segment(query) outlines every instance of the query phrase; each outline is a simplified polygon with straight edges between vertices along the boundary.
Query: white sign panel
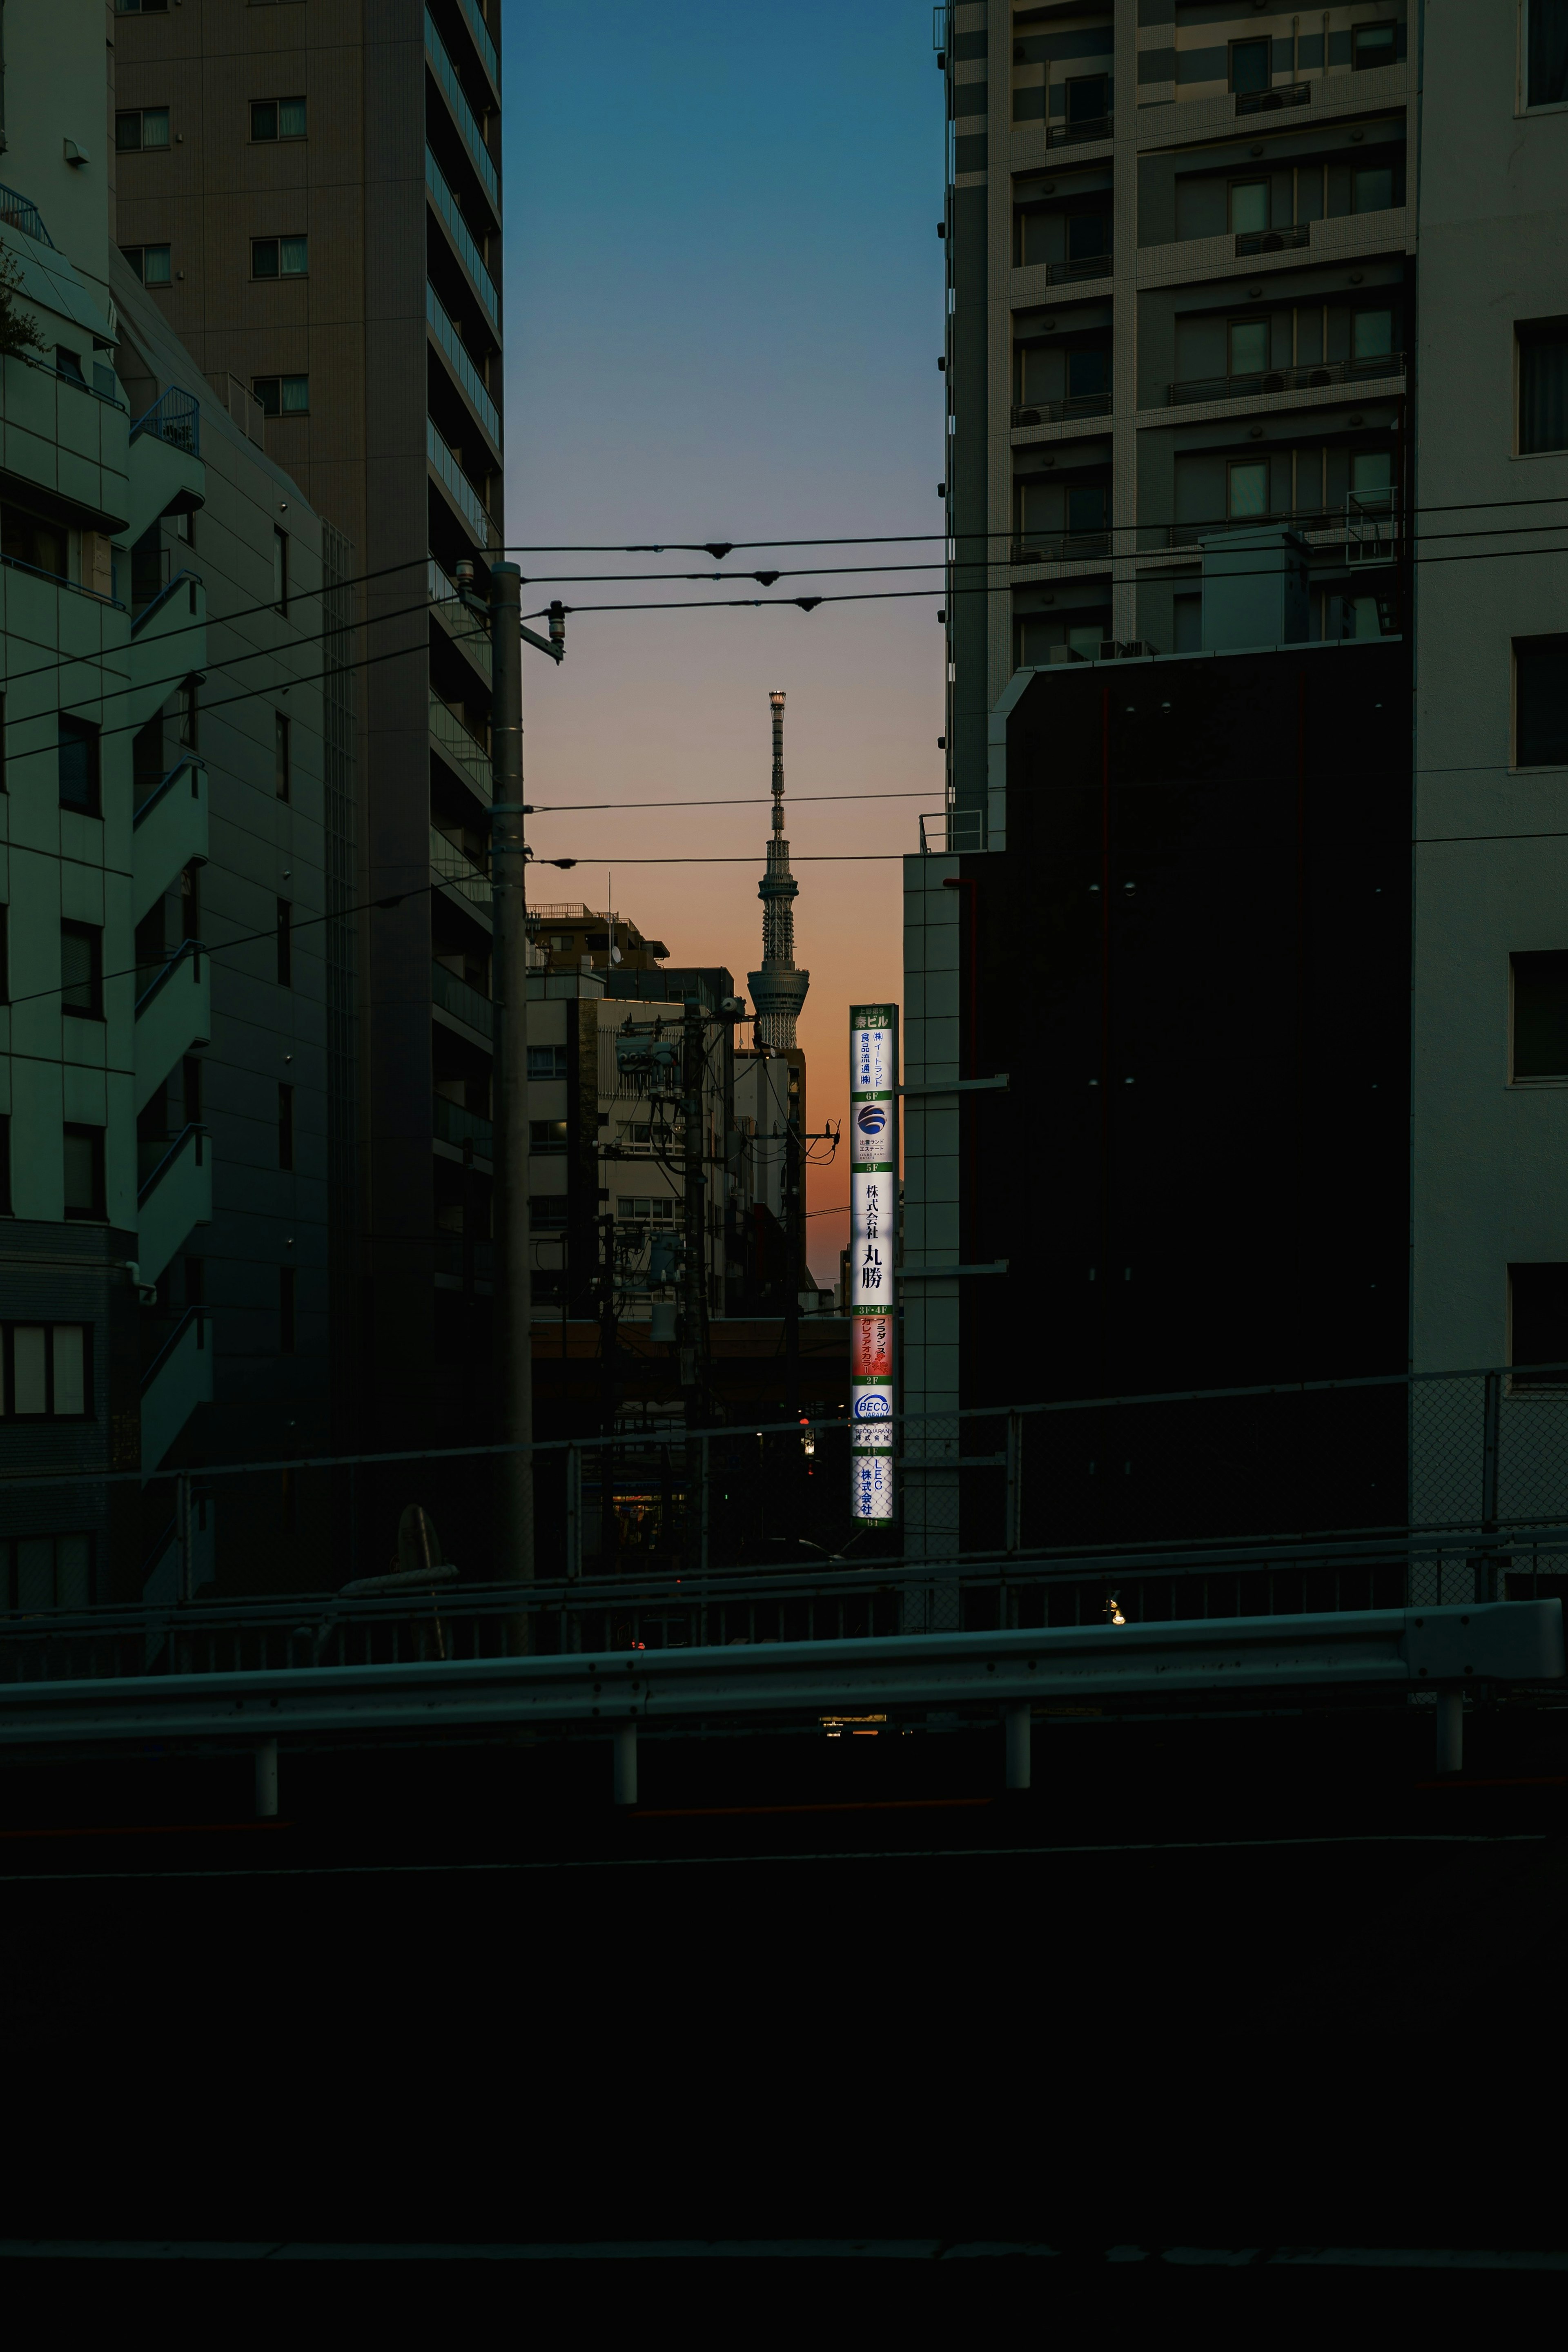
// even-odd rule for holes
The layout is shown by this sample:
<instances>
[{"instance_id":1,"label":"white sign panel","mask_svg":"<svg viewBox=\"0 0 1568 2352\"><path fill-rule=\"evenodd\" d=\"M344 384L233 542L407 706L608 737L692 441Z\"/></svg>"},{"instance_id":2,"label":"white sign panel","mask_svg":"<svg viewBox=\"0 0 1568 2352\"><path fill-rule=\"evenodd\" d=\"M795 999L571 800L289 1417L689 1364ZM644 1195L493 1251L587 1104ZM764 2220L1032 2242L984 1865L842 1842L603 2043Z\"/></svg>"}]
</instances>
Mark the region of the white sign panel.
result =
<instances>
[{"instance_id":1,"label":"white sign panel","mask_svg":"<svg viewBox=\"0 0 1568 2352\"><path fill-rule=\"evenodd\" d=\"M876 1004L852 1008L850 1316L851 1332L852 1514L859 1520L890 1520L895 1517L896 1305L894 1294L898 1209L898 1056L897 1008Z\"/></svg>"}]
</instances>

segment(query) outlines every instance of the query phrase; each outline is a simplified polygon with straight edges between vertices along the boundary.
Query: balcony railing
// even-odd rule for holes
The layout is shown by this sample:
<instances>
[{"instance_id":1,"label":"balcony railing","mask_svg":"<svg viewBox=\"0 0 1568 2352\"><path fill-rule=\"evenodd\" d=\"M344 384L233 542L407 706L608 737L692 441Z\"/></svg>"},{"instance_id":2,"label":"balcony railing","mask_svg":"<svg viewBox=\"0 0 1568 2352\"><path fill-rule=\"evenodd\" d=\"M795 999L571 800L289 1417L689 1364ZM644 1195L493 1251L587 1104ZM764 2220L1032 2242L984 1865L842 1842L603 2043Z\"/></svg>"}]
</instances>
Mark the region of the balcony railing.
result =
<instances>
[{"instance_id":1,"label":"balcony railing","mask_svg":"<svg viewBox=\"0 0 1568 2352\"><path fill-rule=\"evenodd\" d=\"M1303 224L1235 233L1235 249L1238 258L1287 250L1306 249L1311 244L1310 224Z\"/></svg>"},{"instance_id":2,"label":"balcony railing","mask_svg":"<svg viewBox=\"0 0 1568 2352\"><path fill-rule=\"evenodd\" d=\"M189 393L172 384L131 427L129 438L131 442L147 434L196 459L200 455L199 421L199 402Z\"/></svg>"},{"instance_id":3,"label":"balcony railing","mask_svg":"<svg viewBox=\"0 0 1568 2352\"><path fill-rule=\"evenodd\" d=\"M1167 405L1234 398L1238 399L1380 379L1402 377L1406 372L1406 356L1402 352L1389 352L1371 358L1313 363L1207 379L1188 379L1167 384Z\"/></svg>"},{"instance_id":4,"label":"balcony railing","mask_svg":"<svg viewBox=\"0 0 1568 2352\"><path fill-rule=\"evenodd\" d=\"M427 563L428 591L433 607L449 635L467 652L487 680L492 677L492 646L486 625L461 599L455 585L432 553Z\"/></svg>"},{"instance_id":5,"label":"balcony railing","mask_svg":"<svg viewBox=\"0 0 1568 2352\"><path fill-rule=\"evenodd\" d=\"M1012 411L1012 425L1016 427L1026 427L1046 423L1068 422L1078 418L1102 416L1112 413L1112 395L1108 393L1071 396L1052 401L1040 401L1015 405Z\"/></svg>"},{"instance_id":6,"label":"balcony railing","mask_svg":"<svg viewBox=\"0 0 1568 2352\"><path fill-rule=\"evenodd\" d=\"M1258 91L1235 93L1235 113L1238 117L1248 116L1306 105L1311 102L1311 87L1309 83L1296 83Z\"/></svg>"},{"instance_id":7,"label":"balcony railing","mask_svg":"<svg viewBox=\"0 0 1568 2352\"><path fill-rule=\"evenodd\" d=\"M921 856L978 854L985 849L985 813L978 808L965 809L950 808L919 817Z\"/></svg>"},{"instance_id":8,"label":"balcony railing","mask_svg":"<svg viewBox=\"0 0 1568 2352\"><path fill-rule=\"evenodd\" d=\"M455 116L478 176L494 207L499 212L498 177L485 140L484 132L466 97L461 80L427 7L424 21L425 49L428 60Z\"/></svg>"},{"instance_id":9,"label":"balcony railing","mask_svg":"<svg viewBox=\"0 0 1568 2352\"><path fill-rule=\"evenodd\" d=\"M1347 562L1392 562L1402 533L1400 502L1396 492L1391 489L1349 493L1342 506L1224 517L1140 528L1145 553L1157 548L1186 549L1230 531L1287 528L1300 533L1312 545L1322 548L1345 546Z\"/></svg>"},{"instance_id":10,"label":"balcony railing","mask_svg":"<svg viewBox=\"0 0 1568 2352\"><path fill-rule=\"evenodd\" d=\"M432 966L433 1001L444 1011L486 1038L494 1035L494 1005L492 1000L438 961Z\"/></svg>"},{"instance_id":11,"label":"balcony railing","mask_svg":"<svg viewBox=\"0 0 1568 2352\"><path fill-rule=\"evenodd\" d=\"M489 878L454 842L433 827L431 831L430 850L432 870L445 888L458 892L489 922L493 908L493 893Z\"/></svg>"},{"instance_id":12,"label":"balcony railing","mask_svg":"<svg viewBox=\"0 0 1568 2352\"><path fill-rule=\"evenodd\" d=\"M1063 120L1047 121L1047 144L1053 146L1106 140L1113 134L1113 113L1107 112L1099 116L1082 117L1072 121Z\"/></svg>"},{"instance_id":13,"label":"balcony railing","mask_svg":"<svg viewBox=\"0 0 1568 2352\"><path fill-rule=\"evenodd\" d=\"M481 544L488 547L499 535L495 521L433 421L427 419L427 454L447 490Z\"/></svg>"},{"instance_id":14,"label":"balcony railing","mask_svg":"<svg viewBox=\"0 0 1568 2352\"><path fill-rule=\"evenodd\" d=\"M455 325L433 288L427 284L427 320L476 411L498 449L501 440L501 427L498 413Z\"/></svg>"},{"instance_id":15,"label":"balcony railing","mask_svg":"<svg viewBox=\"0 0 1568 2352\"><path fill-rule=\"evenodd\" d=\"M1110 530L1093 531L1031 533L1013 543L1009 561L1015 565L1109 557L1112 552Z\"/></svg>"},{"instance_id":16,"label":"balcony railing","mask_svg":"<svg viewBox=\"0 0 1568 2352\"><path fill-rule=\"evenodd\" d=\"M53 249L53 243L36 205L18 192L0 184L0 221Z\"/></svg>"},{"instance_id":17,"label":"balcony railing","mask_svg":"<svg viewBox=\"0 0 1568 2352\"><path fill-rule=\"evenodd\" d=\"M427 146L425 152L425 177L428 194L460 257L492 324L498 331L499 295L479 247L438 164Z\"/></svg>"},{"instance_id":18,"label":"balcony railing","mask_svg":"<svg viewBox=\"0 0 1568 2352\"><path fill-rule=\"evenodd\" d=\"M463 15L493 86L499 91L499 76L497 53L476 0L460 0Z\"/></svg>"},{"instance_id":19,"label":"balcony railing","mask_svg":"<svg viewBox=\"0 0 1568 2352\"><path fill-rule=\"evenodd\" d=\"M1107 277L1112 273L1113 256L1108 250L1101 254L1050 262L1047 266L1047 282L1051 285L1081 282Z\"/></svg>"},{"instance_id":20,"label":"balcony railing","mask_svg":"<svg viewBox=\"0 0 1568 2352\"><path fill-rule=\"evenodd\" d=\"M429 720L432 736L465 774L478 796L487 803L493 799L491 755L452 709L434 692L429 694Z\"/></svg>"},{"instance_id":21,"label":"balcony railing","mask_svg":"<svg viewBox=\"0 0 1568 2352\"><path fill-rule=\"evenodd\" d=\"M493 1126L489 1118L472 1112L438 1093L433 1097L433 1132L438 1139L459 1149L465 1143L472 1143L476 1153L489 1160L493 1152Z\"/></svg>"}]
</instances>

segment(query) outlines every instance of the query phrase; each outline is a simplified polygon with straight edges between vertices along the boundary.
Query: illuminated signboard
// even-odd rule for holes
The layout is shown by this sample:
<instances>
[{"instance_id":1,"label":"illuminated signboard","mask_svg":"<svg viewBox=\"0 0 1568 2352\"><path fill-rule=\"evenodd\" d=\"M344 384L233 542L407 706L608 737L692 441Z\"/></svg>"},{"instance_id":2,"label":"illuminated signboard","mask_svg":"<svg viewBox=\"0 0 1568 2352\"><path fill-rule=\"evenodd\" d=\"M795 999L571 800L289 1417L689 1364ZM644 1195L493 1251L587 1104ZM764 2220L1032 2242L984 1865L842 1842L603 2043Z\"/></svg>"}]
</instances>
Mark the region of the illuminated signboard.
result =
<instances>
[{"instance_id":1,"label":"illuminated signboard","mask_svg":"<svg viewBox=\"0 0 1568 2352\"><path fill-rule=\"evenodd\" d=\"M895 1517L896 1308L894 1292L898 1207L898 1008L880 1004L852 1007L851 1137L852 1140L850 1265L852 1473L852 1515L859 1520L890 1520Z\"/></svg>"}]
</instances>

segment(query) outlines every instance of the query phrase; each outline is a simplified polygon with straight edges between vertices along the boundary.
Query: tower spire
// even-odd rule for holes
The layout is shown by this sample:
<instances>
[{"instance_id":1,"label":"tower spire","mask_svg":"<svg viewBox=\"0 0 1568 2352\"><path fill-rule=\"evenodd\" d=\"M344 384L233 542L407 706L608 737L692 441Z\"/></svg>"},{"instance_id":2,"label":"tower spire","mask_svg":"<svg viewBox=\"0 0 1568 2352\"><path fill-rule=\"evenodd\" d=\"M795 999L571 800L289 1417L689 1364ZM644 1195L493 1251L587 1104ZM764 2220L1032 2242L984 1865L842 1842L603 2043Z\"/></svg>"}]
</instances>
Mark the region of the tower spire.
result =
<instances>
[{"instance_id":1,"label":"tower spire","mask_svg":"<svg viewBox=\"0 0 1568 2352\"><path fill-rule=\"evenodd\" d=\"M761 969L747 974L755 1014L754 1040L758 1046L792 1047L796 1045L796 1022L809 988L809 973L795 966L792 903L800 887L789 866L789 844L784 835L783 729L785 692L777 689L769 693L772 727L772 814L765 874L758 891L763 905L763 957Z\"/></svg>"}]
</instances>

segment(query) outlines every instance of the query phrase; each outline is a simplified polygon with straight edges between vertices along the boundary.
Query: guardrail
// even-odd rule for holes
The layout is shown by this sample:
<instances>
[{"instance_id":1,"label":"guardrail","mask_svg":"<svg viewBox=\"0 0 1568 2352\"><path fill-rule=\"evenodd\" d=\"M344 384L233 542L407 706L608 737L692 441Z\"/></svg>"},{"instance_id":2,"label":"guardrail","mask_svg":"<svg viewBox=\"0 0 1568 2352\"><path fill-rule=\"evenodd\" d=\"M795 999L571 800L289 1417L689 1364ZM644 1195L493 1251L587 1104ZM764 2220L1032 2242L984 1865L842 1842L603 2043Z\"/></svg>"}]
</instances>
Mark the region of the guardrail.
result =
<instances>
[{"instance_id":1,"label":"guardrail","mask_svg":"<svg viewBox=\"0 0 1568 2352\"><path fill-rule=\"evenodd\" d=\"M202 576L188 570L181 570L162 586L156 595L134 613L131 624L131 634L133 638L140 634L150 620L164 607L182 586L187 588L189 598L189 612L193 616L196 612L196 590L204 584Z\"/></svg>"},{"instance_id":2,"label":"guardrail","mask_svg":"<svg viewBox=\"0 0 1568 2352\"><path fill-rule=\"evenodd\" d=\"M1296 83L1258 91L1235 93L1235 115L1242 117L1305 105L1311 102L1311 83Z\"/></svg>"},{"instance_id":3,"label":"guardrail","mask_svg":"<svg viewBox=\"0 0 1568 2352\"><path fill-rule=\"evenodd\" d=\"M181 776L189 771L191 776L192 798L199 797L198 777L205 770L205 761L197 754L186 752L133 810L132 831L139 827L171 790Z\"/></svg>"},{"instance_id":4,"label":"guardrail","mask_svg":"<svg viewBox=\"0 0 1568 2352\"><path fill-rule=\"evenodd\" d=\"M200 404L194 396L180 387L172 385L131 427L129 438L133 442L146 433L195 458L200 457Z\"/></svg>"},{"instance_id":5,"label":"guardrail","mask_svg":"<svg viewBox=\"0 0 1568 2352\"><path fill-rule=\"evenodd\" d=\"M0 184L0 220L54 250L54 245L35 203L16 190Z\"/></svg>"},{"instance_id":6,"label":"guardrail","mask_svg":"<svg viewBox=\"0 0 1568 2352\"><path fill-rule=\"evenodd\" d=\"M1052 261L1047 264L1047 281L1050 285L1089 281L1112 275L1113 256L1108 250L1099 255Z\"/></svg>"},{"instance_id":7,"label":"guardrail","mask_svg":"<svg viewBox=\"0 0 1568 2352\"><path fill-rule=\"evenodd\" d=\"M1406 373L1407 361L1404 352L1391 352L1365 360L1344 360L1259 371L1244 374L1178 381L1166 384L1166 404L1182 404L1231 398L1243 399L1296 390L1325 388L1349 383L1364 386L1370 381L1401 378Z\"/></svg>"},{"instance_id":8,"label":"guardrail","mask_svg":"<svg viewBox=\"0 0 1568 2352\"><path fill-rule=\"evenodd\" d=\"M1068 422L1078 418L1108 415L1112 411L1112 396L1109 393L1068 396L1058 400L1022 403L1013 405L1011 421L1015 428L1047 423Z\"/></svg>"}]
</instances>

